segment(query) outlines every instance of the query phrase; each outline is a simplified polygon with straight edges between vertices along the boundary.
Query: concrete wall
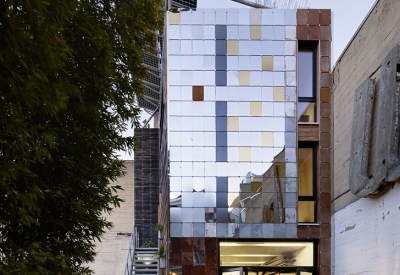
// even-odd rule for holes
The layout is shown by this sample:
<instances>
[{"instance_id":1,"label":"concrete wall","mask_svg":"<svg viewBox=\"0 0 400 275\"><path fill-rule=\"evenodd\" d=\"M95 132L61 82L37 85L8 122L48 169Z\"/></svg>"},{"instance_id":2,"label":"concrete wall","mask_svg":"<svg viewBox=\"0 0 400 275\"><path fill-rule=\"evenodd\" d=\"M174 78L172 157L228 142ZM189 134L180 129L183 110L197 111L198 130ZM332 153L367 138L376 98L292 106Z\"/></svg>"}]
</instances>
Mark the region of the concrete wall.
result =
<instances>
[{"instance_id":1,"label":"concrete wall","mask_svg":"<svg viewBox=\"0 0 400 275\"><path fill-rule=\"evenodd\" d=\"M332 74L333 124L332 146L333 150L333 166L332 175L333 179L332 202L332 274L400 274L400 225L399 227L400 205L399 199L400 187L396 185L393 189L389 188L376 198L359 198L351 194L349 190L349 159L351 143L354 97L354 92L368 77L375 78L378 74L382 60L400 40L400 0L379 0L363 25L335 67ZM379 142L378 136L374 142Z\"/></svg>"},{"instance_id":2,"label":"concrete wall","mask_svg":"<svg viewBox=\"0 0 400 275\"><path fill-rule=\"evenodd\" d=\"M103 235L102 242L95 242L97 255L95 261L88 266L93 270L95 275L122 275L124 271L124 267L126 260L128 247L133 226L134 216L134 160L129 161L125 161L126 171L126 175L113 184L116 185L120 185L124 190L118 193L119 197L125 201L120 204L120 208L116 208L111 215L105 215L108 220L114 223L114 227Z\"/></svg>"}]
</instances>

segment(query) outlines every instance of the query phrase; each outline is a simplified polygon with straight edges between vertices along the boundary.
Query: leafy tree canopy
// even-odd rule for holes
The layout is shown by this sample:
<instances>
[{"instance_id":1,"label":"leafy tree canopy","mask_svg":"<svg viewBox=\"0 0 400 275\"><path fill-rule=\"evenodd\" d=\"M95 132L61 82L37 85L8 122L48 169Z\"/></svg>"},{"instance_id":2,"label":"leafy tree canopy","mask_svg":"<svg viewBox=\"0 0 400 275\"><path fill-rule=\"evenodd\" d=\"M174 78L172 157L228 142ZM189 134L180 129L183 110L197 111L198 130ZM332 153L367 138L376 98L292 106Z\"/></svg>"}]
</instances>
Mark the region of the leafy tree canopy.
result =
<instances>
[{"instance_id":1,"label":"leafy tree canopy","mask_svg":"<svg viewBox=\"0 0 400 275\"><path fill-rule=\"evenodd\" d=\"M139 109L134 98L143 92L141 81L147 74L142 64L142 52L155 50L156 31L161 29L163 23L162 6L163 0L5 0L0 3L0 223L0 274L91 274L85 263L94 259L93 240L100 238L105 229L111 227L111 223L103 218L104 211L109 212L121 202L115 192L121 187L109 185L122 175L123 162L114 154L115 150L132 150L134 138L121 136L129 124L138 124Z\"/></svg>"}]
</instances>

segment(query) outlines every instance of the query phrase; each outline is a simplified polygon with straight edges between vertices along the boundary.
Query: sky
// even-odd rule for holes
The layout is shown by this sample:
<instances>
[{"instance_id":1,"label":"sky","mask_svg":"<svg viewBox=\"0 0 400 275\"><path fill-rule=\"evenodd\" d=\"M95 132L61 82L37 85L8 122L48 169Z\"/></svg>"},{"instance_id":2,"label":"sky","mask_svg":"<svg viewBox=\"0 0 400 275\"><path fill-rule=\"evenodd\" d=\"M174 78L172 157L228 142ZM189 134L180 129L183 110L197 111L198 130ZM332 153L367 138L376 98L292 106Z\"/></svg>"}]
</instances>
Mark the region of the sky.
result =
<instances>
[{"instance_id":1,"label":"sky","mask_svg":"<svg viewBox=\"0 0 400 275\"><path fill-rule=\"evenodd\" d=\"M345 48L375 3L377 0L308 0L308 4L310 4L310 8L319 9L332 9L332 27L333 39L331 63L333 65L335 64ZM198 8L247 8L247 6L228 0L198 0ZM133 159L133 155L129 156L123 152L118 152L118 153L122 159L127 160ZM143 119L150 116L143 111ZM125 133L128 135L134 130L131 130Z\"/></svg>"}]
</instances>

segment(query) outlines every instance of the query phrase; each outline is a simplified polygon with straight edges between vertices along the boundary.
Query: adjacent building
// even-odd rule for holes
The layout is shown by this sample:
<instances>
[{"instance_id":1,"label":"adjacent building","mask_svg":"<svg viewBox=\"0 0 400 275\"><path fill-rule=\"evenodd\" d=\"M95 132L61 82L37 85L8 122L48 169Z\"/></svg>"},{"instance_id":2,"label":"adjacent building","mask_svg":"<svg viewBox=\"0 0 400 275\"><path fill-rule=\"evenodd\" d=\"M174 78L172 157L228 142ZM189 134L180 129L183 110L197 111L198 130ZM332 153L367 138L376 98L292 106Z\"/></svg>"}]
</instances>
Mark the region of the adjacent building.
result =
<instances>
[{"instance_id":1,"label":"adjacent building","mask_svg":"<svg viewBox=\"0 0 400 275\"><path fill-rule=\"evenodd\" d=\"M159 223L164 224L160 242L166 249L167 265L160 270L163 274L253 274L331 274L331 93L330 89L331 15L330 10L281 10L245 8L241 9L173 9L166 13L166 21L163 51L162 89L159 113L160 133L160 150Z\"/></svg>"}]
</instances>

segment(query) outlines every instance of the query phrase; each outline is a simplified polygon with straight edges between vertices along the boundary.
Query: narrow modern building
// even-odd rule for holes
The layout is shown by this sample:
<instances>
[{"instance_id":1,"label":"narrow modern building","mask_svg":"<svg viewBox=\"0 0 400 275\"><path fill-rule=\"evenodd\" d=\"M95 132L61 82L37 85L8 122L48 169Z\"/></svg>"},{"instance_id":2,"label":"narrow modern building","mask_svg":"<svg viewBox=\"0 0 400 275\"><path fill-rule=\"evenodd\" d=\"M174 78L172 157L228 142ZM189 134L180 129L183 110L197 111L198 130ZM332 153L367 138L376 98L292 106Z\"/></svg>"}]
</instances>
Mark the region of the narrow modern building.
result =
<instances>
[{"instance_id":1,"label":"narrow modern building","mask_svg":"<svg viewBox=\"0 0 400 275\"><path fill-rule=\"evenodd\" d=\"M160 152L159 223L165 226L160 235L160 244L165 250L166 265L160 267L161 274L304 274L331 274L331 94L330 90L331 10L278 10L253 8L235 9L173 9L167 12L163 48L162 92L160 98Z\"/></svg>"}]
</instances>

